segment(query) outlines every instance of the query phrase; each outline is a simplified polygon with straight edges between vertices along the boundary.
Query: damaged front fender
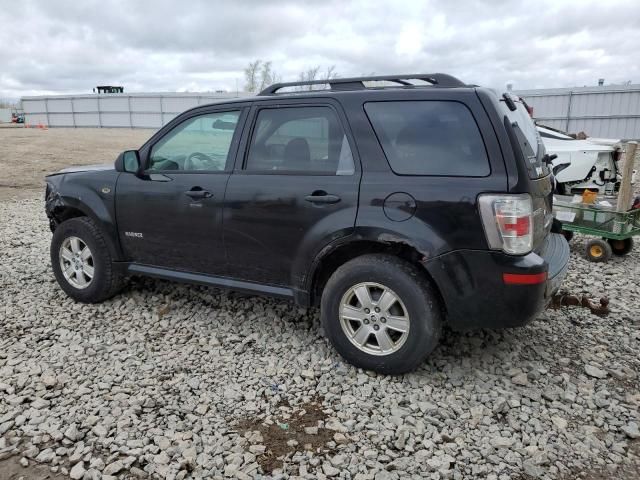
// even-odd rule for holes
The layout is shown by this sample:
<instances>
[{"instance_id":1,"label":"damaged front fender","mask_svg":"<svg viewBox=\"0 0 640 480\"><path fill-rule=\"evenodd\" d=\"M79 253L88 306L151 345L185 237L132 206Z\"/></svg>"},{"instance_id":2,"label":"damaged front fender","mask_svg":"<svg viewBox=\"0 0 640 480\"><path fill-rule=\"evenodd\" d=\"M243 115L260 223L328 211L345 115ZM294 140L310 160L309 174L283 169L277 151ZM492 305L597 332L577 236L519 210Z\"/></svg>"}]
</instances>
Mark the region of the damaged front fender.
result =
<instances>
[{"instance_id":1,"label":"damaged front fender","mask_svg":"<svg viewBox=\"0 0 640 480\"><path fill-rule=\"evenodd\" d=\"M91 218L99 227L107 241L113 259L122 259L122 254L118 239L115 215L115 200L114 196L117 172L113 171L106 171L94 172L88 171L50 176L46 178L47 185L45 195L45 210L51 230L55 231L60 224L70 218L85 216Z\"/></svg>"}]
</instances>

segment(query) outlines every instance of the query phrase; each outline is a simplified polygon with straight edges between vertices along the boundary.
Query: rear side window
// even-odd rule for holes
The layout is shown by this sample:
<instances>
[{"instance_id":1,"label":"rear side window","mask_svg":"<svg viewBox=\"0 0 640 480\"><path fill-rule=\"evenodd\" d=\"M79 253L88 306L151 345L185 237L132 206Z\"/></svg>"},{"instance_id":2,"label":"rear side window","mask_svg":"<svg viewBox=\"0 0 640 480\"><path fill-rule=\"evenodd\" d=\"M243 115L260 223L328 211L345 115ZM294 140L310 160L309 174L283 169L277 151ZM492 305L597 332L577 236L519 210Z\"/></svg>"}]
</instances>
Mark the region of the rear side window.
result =
<instances>
[{"instance_id":1,"label":"rear side window","mask_svg":"<svg viewBox=\"0 0 640 480\"><path fill-rule=\"evenodd\" d=\"M396 174L411 175L462 176L481 177L489 175L490 167L485 147L477 125L469 109L461 103L449 101L399 101L397 102L370 102L365 104L365 110L374 129L392 169Z\"/></svg>"}]
</instances>

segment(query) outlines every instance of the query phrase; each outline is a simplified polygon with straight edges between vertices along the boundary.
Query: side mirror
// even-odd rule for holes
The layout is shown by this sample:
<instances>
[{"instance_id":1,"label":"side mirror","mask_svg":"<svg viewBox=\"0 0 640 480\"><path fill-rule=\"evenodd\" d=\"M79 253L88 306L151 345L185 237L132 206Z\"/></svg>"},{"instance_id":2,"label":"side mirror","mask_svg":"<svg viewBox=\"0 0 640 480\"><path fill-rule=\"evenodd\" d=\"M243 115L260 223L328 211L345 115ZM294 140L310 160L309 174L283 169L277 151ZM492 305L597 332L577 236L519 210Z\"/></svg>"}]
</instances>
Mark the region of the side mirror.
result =
<instances>
[{"instance_id":1,"label":"side mirror","mask_svg":"<svg viewBox=\"0 0 640 480\"><path fill-rule=\"evenodd\" d=\"M141 164L139 157L139 154L137 150L129 150L120 154L117 158L115 163L115 167L116 171L120 172L124 172L133 173L137 175L140 172Z\"/></svg>"}]
</instances>

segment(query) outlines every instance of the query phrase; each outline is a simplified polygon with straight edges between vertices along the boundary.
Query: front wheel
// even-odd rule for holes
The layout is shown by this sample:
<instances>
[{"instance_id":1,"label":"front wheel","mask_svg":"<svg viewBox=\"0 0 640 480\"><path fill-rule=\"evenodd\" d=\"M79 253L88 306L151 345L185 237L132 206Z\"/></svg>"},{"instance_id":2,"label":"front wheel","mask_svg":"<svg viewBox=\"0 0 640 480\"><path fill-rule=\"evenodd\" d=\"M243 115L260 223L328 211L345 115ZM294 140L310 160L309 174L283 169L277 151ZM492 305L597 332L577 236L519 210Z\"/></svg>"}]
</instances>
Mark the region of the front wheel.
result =
<instances>
[{"instance_id":1,"label":"front wheel","mask_svg":"<svg viewBox=\"0 0 640 480\"><path fill-rule=\"evenodd\" d=\"M76 217L68 220L60 224L53 233L50 252L53 271L56 279L62 290L75 300L86 303L97 303L112 297L122 286L122 276L115 271L105 237L95 223L87 217Z\"/></svg>"},{"instance_id":2,"label":"front wheel","mask_svg":"<svg viewBox=\"0 0 640 480\"><path fill-rule=\"evenodd\" d=\"M423 274L416 267L401 259L389 255L369 254L353 259L337 269L327 283L322 294L321 307L322 323L327 336L339 353L348 361L358 367L388 374L405 373L418 367L437 345L441 332L442 316L436 293Z\"/></svg>"}]
</instances>

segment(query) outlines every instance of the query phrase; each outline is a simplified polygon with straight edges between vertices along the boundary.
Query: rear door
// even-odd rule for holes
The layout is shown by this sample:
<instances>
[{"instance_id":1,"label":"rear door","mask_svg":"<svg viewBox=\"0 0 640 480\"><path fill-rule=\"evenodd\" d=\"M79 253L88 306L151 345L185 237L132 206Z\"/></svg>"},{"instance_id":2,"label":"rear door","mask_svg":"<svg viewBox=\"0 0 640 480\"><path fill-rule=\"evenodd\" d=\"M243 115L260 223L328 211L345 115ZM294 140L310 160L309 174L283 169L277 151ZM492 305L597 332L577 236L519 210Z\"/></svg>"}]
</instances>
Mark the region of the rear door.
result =
<instances>
[{"instance_id":1,"label":"rear door","mask_svg":"<svg viewBox=\"0 0 640 480\"><path fill-rule=\"evenodd\" d=\"M352 233L357 213L360 170L354 158L353 143L341 110L337 104L325 99L309 99L302 103L292 101L262 102L251 110L252 127L243 142L246 147L244 157L240 158L227 186L224 211L224 236L230 275L239 279L275 285L296 287L303 283L307 269L322 247Z\"/></svg>"}]
</instances>

